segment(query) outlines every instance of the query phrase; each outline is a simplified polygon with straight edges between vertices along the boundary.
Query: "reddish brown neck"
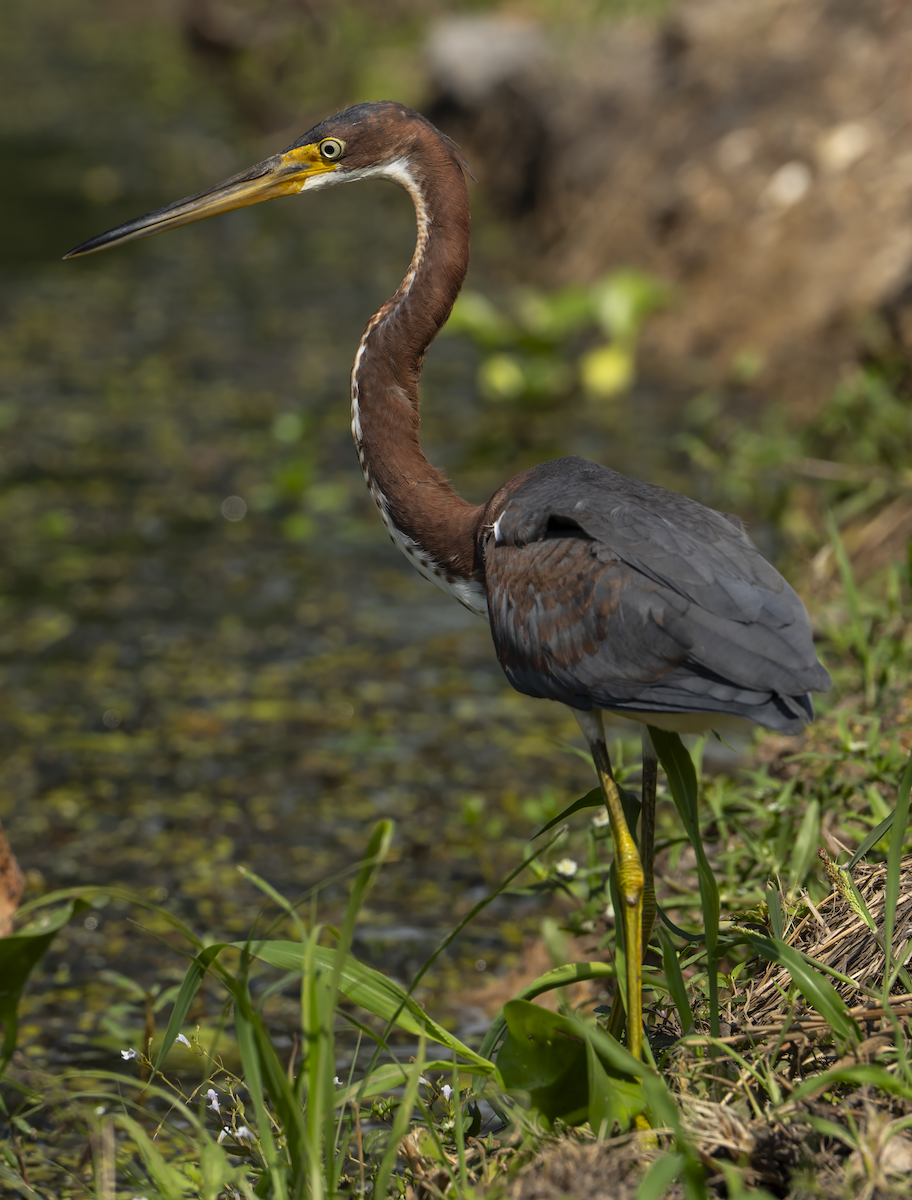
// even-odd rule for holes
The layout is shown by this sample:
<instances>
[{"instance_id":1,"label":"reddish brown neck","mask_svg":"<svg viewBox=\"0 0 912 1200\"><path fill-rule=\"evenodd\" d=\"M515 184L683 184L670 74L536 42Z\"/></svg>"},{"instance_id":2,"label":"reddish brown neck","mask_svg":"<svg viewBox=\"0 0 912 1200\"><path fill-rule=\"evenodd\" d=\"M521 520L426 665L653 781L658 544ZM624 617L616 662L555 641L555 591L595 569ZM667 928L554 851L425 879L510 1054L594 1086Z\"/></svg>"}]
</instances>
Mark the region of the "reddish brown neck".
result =
<instances>
[{"instance_id":1,"label":"reddish brown neck","mask_svg":"<svg viewBox=\"0 0 912 1200\"><path fill-rule=\"evenodd\" d=\"M418 239L410 269L395 295L371 318L361 342L352 371L352 431L367 484L393 539L422 572L442 584L477 579L476 537L484 511L462 499L426 458L419 443L419 381L426 350L449 315L464 278L468 263L470 224L468 200L461 164L452 149L430 127L404 157L382 172L408 189L416 208Z\"/></svg>"}]
</instances>

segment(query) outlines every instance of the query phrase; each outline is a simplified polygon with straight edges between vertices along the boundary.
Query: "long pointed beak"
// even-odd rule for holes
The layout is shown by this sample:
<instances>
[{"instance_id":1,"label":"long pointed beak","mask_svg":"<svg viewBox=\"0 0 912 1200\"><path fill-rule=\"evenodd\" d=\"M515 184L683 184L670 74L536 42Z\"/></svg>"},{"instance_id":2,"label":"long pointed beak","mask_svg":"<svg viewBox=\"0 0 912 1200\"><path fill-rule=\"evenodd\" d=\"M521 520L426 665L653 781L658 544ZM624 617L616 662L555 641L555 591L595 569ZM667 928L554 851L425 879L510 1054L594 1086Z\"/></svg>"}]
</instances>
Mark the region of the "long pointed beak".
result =
<instances>
[{"instance_id":1,"label":"long pointed beak","mask_svg":"<svg viewBox=\"0 0 912 1200\"><path fill-rule=\"evenodd\" d=\"M84 242L64 255L65 259L86 255L115 246L148 237L222 213L277 197L300 192L310 178L336 170L338 164L322 159L316 143L284 151L209 189L134 219Z\"/></svg>"}]
</instances>

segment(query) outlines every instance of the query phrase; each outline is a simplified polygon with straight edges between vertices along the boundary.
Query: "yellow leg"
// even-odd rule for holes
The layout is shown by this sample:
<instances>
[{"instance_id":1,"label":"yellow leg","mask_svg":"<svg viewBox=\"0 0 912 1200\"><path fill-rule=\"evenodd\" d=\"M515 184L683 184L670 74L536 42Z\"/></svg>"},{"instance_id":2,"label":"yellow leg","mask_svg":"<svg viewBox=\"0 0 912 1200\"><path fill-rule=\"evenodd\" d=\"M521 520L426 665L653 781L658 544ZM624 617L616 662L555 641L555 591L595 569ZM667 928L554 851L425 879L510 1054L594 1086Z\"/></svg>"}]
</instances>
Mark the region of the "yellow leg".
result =
<instances>
[{"instance_id":1,"label":"yellow leg","mask_svg":"<svg viewBox=\"0 0 912 1200\"><path fill-rule=\"evenodd\" d=\"M589 744L605 799L614 845L617 886L623 912L625 942L628 1049L637 1058L642 1058L642 936L644 873L636 845L626 822L618 789L614 780L600 713L595 711L586 714L575 713Z\"/></svg>"}]
</instances>

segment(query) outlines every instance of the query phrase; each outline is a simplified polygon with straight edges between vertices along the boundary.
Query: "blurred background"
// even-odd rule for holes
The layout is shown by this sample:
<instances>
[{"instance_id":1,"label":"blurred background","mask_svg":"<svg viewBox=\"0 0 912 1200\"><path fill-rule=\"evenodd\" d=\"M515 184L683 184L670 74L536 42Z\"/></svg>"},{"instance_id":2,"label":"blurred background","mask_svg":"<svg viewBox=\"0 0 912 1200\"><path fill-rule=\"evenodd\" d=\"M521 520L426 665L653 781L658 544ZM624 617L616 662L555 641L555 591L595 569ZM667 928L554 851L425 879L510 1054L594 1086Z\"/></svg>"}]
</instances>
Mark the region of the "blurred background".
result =
<instances>
[{"instance_id":1,"label":"blurred background","mask_svg":"<svg viewBox=\"0 0 912 1200\"><path fill-rule=\"evenodd\" d=\"M243 862L292 897L356 861L376 818L396 818L398 864L385 870L356 948L404 979L461 915L518 862L533 831L592 785L574 724L560 708L512 693L495 662L487 628L414 574L391 546L367 496L349 439L348 370L366 318L396 287L413 250L414 218L407 196L380 182L261 205L105 255L63 264L59 256L92 234L215 182L281 149L322 117L360 100L395 99L419 109L459 142L473 172L474 255L464 295L425 368L423 444L467 497L479 502L514 472L549 457L576 452L744 516L758 545L795 582L815 612L838 612L837 568L824 519L832 511L859 579L906 587L912 520L910 365L912 332L912 12L899 0L516 1L338 0L45 0L6 4L0 17L0 389L2 542L0 568L0 815L34 894L72 884L123 884L165 903L210 938L247 933L260 901L236 869ZM113 903L61 937L46 961L24 1034L33 1056L89 1055L113 968L139 979L181 976ZM440 996L512 965L555 902L549 889L501 899L425 982ZM328 886L321 900L330 918L345 888ZM80 996L81 1025L57 999ZM619 728L621 762L637 748Z\"/></svg>"}]
</instances>

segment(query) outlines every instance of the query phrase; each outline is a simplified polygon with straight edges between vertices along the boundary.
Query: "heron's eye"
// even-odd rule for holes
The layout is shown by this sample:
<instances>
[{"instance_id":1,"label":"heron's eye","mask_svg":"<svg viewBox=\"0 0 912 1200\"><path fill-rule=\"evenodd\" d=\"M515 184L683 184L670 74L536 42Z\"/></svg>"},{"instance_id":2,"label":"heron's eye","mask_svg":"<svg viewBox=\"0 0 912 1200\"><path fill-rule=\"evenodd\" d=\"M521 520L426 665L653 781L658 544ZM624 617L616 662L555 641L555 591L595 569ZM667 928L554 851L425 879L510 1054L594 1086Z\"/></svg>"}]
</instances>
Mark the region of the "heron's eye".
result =
<instances>
[{"instance_id":1,"label":"heron's eye","mask_svg":"<svg viewBox=\"0 0 912 1200\"><path fill-rule=\"evenodd\" d=\"M336 160L340 158L344 149L344 144L336 138L327 138L322 141L319 146L320 153L323 158L330 161Z\"/></svg>"}]
</instances>

